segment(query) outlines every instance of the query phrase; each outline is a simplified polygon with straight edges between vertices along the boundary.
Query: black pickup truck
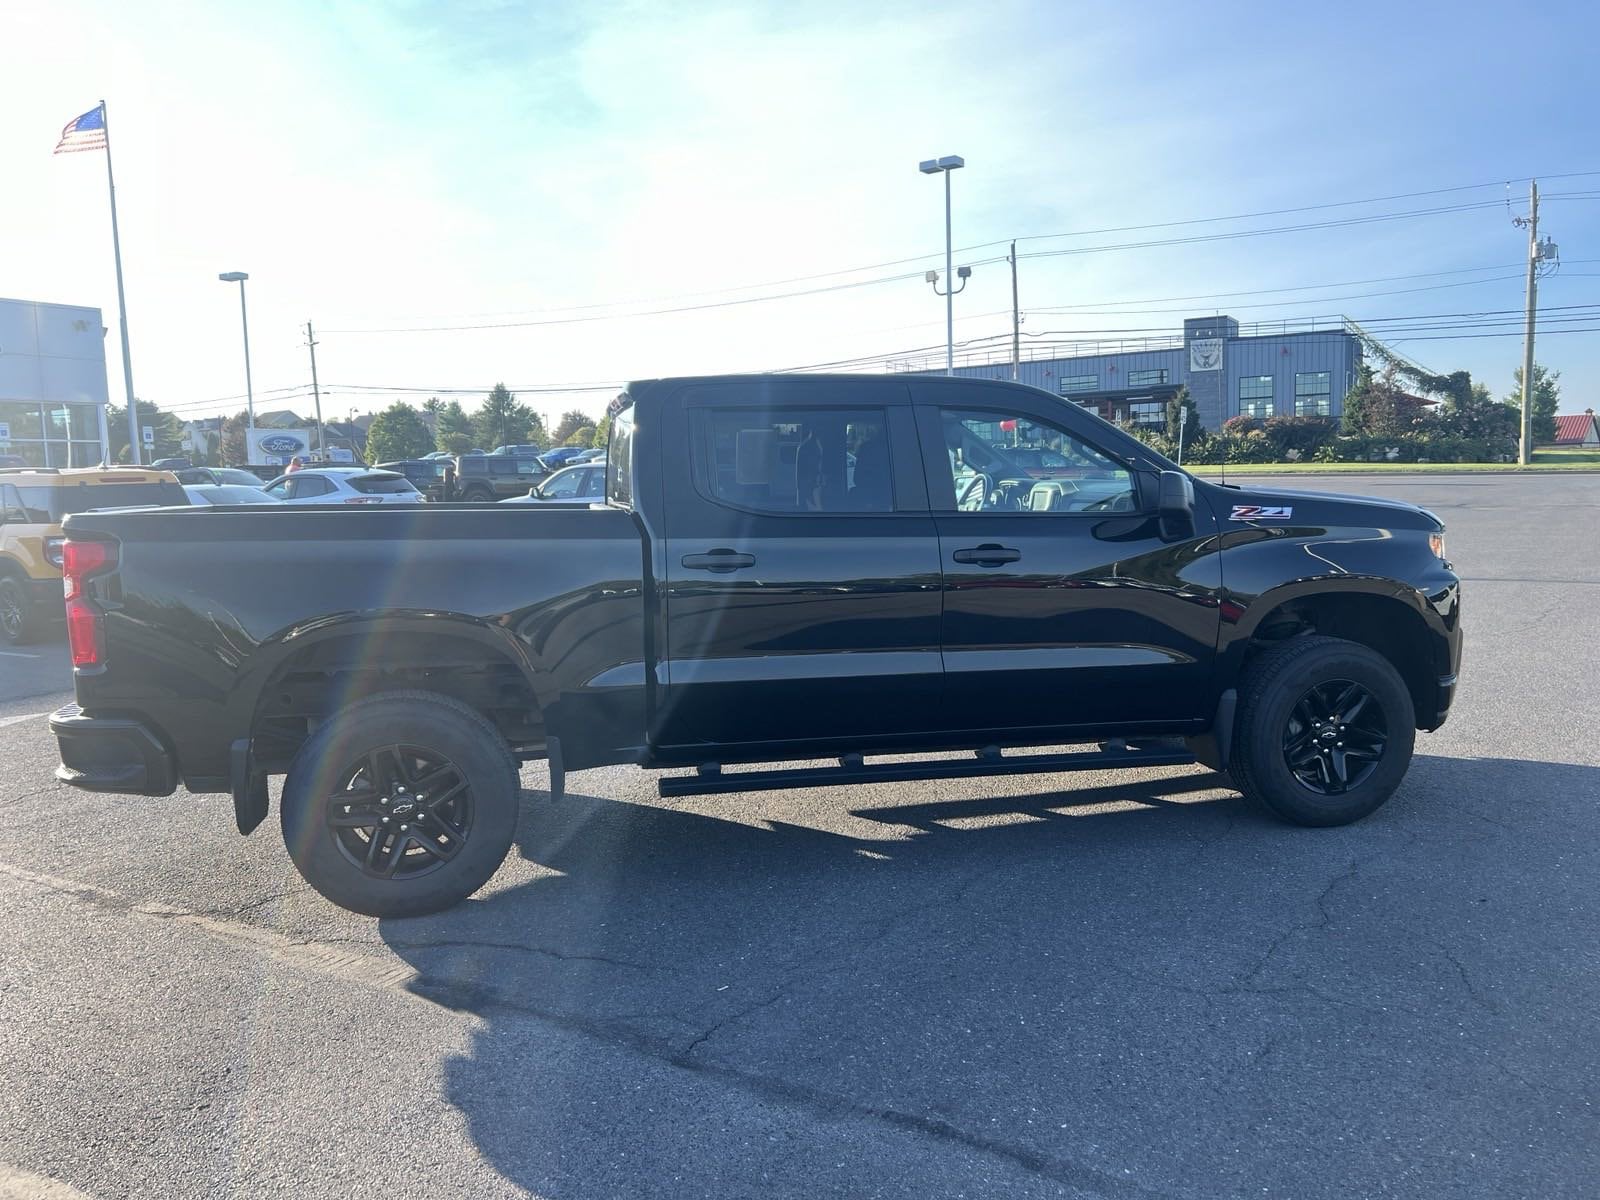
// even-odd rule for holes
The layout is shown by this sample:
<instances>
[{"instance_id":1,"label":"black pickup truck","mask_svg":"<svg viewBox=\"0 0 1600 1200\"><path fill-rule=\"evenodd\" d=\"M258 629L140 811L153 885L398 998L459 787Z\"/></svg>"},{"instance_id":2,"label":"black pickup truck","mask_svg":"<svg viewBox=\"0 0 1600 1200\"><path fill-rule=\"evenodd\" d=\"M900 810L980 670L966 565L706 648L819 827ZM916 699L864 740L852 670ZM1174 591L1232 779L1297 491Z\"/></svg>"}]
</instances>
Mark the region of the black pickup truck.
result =
<instances>
[{"instance_id":1,"label":"black pickup truck","mask_svg":"<svg viewBox=\"0 0 1600 1200\"><path fill-rule=\"evenodd\" d=\"M937 377L777 376L665 379L631 385L613 404L606 504L283 510L202 508L74 515L66 525L67 608L77 702L52 716L65 781L90 790L160 796L176 790L230 793L242 833L265 819L268 776L284 774L280 821L293 859L310 884L332 901L365 914L410 915L450 906L486 883L508 851L518 813L518 761L546 758L557 797L569 770L619 763L694 770L660 779L663 794L1198 762L1228 772L1241 793L1280 818L1307 826L1347 823L1382 805L1407 771L1415 734L1445 721L1461 653L1458 580L1445 560L1441 522L1417 507L1374 499L1240 489L1196 480L1118 429L1046 392L1006 383ZM838 765L724 770L730 764L789 763L833 759ZM939 759L883 759L910 752L945 752Z\"/></svg>"}]
</instances>

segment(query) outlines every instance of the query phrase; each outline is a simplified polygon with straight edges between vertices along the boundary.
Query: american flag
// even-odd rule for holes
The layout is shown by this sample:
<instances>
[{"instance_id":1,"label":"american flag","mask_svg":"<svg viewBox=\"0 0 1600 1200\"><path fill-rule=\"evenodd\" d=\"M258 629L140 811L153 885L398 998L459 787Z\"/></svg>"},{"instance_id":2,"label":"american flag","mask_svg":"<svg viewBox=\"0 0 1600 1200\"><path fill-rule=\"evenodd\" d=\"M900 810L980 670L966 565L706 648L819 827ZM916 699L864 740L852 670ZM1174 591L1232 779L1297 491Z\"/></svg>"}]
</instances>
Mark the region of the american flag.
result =
<instances>
[{"instance_id":1,"label":"american flag","mask_svg":"<svg viewBox=\"0 0 1600 1200\"><path fill-rule=\"evenodd\" d=\"M107 144L103 107L97 107L81 115L66 125L54 153L86 151L105 148Z\"/></svg>"}]
</instances>

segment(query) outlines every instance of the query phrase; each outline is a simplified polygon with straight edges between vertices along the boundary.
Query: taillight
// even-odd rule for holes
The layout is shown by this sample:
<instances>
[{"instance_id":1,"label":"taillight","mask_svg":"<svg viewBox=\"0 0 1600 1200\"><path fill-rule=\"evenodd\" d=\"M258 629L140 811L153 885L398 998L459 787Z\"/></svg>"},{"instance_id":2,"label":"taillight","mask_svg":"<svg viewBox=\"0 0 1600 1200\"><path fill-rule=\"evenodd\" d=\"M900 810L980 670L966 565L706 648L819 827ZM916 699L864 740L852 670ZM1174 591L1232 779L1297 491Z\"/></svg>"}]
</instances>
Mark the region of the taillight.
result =
<instances>
[{"instance_id":1,"label":"taillight","mask_svg":"<svg viewBox=\"0 0 1600 1200\"><path fill-rule=\"evenodd\" d=\"M116 546L108 542L67 540L61 550L68 639L74 667L94 667L102 664L104 656L103 615L86 595L88 579L115 567L117 560Z\"/></svg>"}]
</instances>

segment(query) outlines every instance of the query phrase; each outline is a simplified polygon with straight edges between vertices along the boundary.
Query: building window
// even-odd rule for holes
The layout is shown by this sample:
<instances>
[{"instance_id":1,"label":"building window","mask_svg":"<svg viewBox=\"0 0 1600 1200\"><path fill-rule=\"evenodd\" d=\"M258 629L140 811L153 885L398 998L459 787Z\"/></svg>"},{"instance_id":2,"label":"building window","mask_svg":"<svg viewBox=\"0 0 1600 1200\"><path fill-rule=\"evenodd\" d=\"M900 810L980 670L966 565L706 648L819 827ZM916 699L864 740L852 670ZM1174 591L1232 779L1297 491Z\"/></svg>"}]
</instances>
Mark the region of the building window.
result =
<instances>
[{"instance_id":1,"label":"building window","mask_svg":"<svg viewBox=\"0 0 1600 1200\"><path fill-rule=\"evenodd\" d=\"M1127 386L1132 387L1142 387L1164 385L1168 383L1168 372L1166 368L1148 370L1130 371L1127 377Z\"/></svg>"},{"instance_id":2,"label":"building window","mask_svg":"<svg viewBox=\"0 0 1600 1200\"><path fill-rule=\"evenodd\" d=\"M1165 413L1166 405L1158 401L1138 401L1130 403L1130 420L1133 425L1143 427L1164 428L1166 419Z\"/></svg>"},{"instance_id":3,"label":"building window","mask_svg":"<svg viewBox=\"0 0 1600 1200\"><path fill-rule=\"evenodd\" d=\"M1059 382L1059 394L1065 394L1077 392L1095 391L1098 386L1098 377L1094 374L1087 374L1083 375L1063 376Z\"/></svg>"},{"instance_id":4,"label":"building window","mask_svg":"<svg viewBox=\"0 0 1600 1200\"><path fill-rule=\"evenodd\" d=\"M98 406L94 404L0 400L0 424L6 427L9 439L0 441L0 453L22 458L29 466L62 468L94 465L100 462L99 425L100 415Z\"/></svg>"},{"instance_id":5,"label":"building window","mask_svg":"<svg viewBox=\"0 0 1600 1200\"><path fill-rule=\"evenodd\" d=\"M1295 415L1300 416L1331 416L1330 371L1296 373L1295 381Z\"/></svg>"},{"instance_id":6,"label":"building window","mask_svg":"<svg viewBox=\"0 0 1600 1200\"><path fill-rule=\"evenodd\" d=\"M1274 408L1273 404L1274 390L1273 377L1269 375L1263 376L1244 376L1239 379L1239 415L1256 418L1265 418L1273 415Z\"/></svg>"}]
</instances>

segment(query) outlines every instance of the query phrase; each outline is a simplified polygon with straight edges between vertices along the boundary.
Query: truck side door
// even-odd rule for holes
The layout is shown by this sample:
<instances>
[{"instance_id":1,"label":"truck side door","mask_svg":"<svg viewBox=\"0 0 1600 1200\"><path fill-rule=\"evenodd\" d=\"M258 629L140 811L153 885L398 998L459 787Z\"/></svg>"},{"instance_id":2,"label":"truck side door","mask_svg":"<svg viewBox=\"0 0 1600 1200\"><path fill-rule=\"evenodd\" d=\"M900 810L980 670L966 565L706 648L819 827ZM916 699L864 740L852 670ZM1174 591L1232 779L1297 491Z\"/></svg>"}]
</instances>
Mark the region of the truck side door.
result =
<instances>
[{"instance_id":1,"label":"truck side door","mask_svg":"<svg viewBox=\"0 0 1600 1200\"><path fill-rule=\"evenodd\" d=\"M666 400L660 418L666 497L665 699L658 705L657 746L784 744L797 752L805 741L888 737L936 727L940 681L940 578L936 530L928 510L917 434L905 385L889 380L840 381L775 378L685 385Z\"/></svg>"},{"instance_id":2,"label":"truck side door","mask_svg":"<svg viewBox=\"0 0 1600 1200\"><path fill-rule=\"evenodd\" d=\"M1167 541L1155 512L1155 474L1094 444L1096 421L1065 404L1018 389L977 385L956 396L929 388L917 409L939 539L945 598L942 632L946 685L943 720L948 727L992 731L997 742L1007 730L1072 730L1192 721L1205 712L1219 625L1220 568L1214 517L1197 509L1195 535Z\"/></svg>"}]
</instances>

